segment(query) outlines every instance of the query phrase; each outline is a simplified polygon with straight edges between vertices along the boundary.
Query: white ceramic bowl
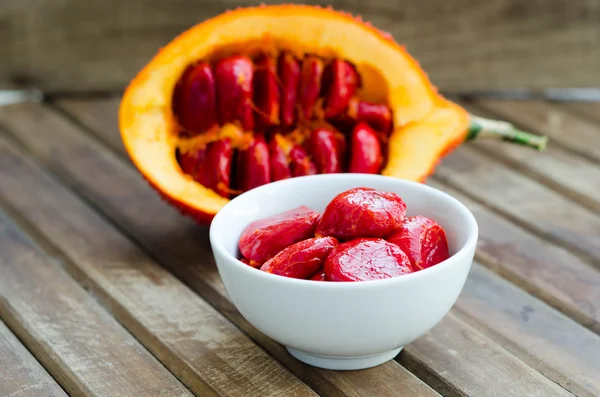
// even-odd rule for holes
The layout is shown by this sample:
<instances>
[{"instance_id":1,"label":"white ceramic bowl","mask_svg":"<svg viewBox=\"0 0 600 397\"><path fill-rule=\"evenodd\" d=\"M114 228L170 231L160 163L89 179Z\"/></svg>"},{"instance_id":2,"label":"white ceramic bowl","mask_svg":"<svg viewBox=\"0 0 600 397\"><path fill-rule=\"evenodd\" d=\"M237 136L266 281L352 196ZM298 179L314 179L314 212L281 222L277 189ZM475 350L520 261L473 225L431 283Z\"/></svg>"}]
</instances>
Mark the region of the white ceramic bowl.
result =
<instances>
[{"instance_id":1,"label":"white ceramic bowl","mask_svg":"<svg viewBox=\"0 0 600 397\"><path fill-rule=\"evenodd\" d=\"M330 369L360 369L379 365L395 357L404 346L424 334L438 323L452 307L462 289L471 266L478 236L478 226L472 213L461 203L447 194L426 185L385 176L362 174L325 174L283 180L258 187L233 199L218 212L210 226L210 239L218 270L228 293L240 313L260 331L285 346L294 357L313 366ZM354 187L367 187L398 193L407 205L407 215L424 215L437 221L446 230L451 258L428 269L390 279L355 282L322 282L296 279L270 274L251 267L238 260L238 240L244 228L253 221L303 205L321 212L335 195Z\"/></svg>"}]
</instances>

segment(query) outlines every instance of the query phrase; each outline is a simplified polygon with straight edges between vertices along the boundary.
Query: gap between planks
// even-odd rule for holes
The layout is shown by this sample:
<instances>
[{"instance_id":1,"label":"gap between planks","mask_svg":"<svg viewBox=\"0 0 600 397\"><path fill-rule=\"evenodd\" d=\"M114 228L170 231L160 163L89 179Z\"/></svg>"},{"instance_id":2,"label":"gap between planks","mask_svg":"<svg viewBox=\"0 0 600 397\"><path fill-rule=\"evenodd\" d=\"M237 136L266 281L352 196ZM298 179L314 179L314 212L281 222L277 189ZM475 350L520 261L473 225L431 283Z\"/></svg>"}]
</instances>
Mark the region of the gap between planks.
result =
<instances>
[{"instance_id":1,"label":"gap between planks","mask_svg":"<svg viewBox=\"0 0 600 397\"><path fill-rule=\"evenodd\" d=\"M87 186L82 188L84 189L83 195L92 193L93 199L95 201L101 200L103 205L108 204L109 208L104 210L108 216L118 222L124 222L128 228L132 227L136 230L138 230L137 234L141 233L143 238L144 235L148 236L149 240L143 241L139 241L149 250L155 252L155 256L162 255L166 258L161 261L161 262L168 265L167 261L173 261L178 262L173 258L177 258L177 254L174 252L166 252L162 249L156 246L157 242L153 240L151 236L147 234L149 229L152 229L152 224L140 226L130 225L131 222L135 222L140 220L140 218L134 215L132 221L132 216L130 212L129 214L123 213L115 214L115 211L123 210L123 206L119 206L118 210L112 203L112 205L103 201L109 200L110 202L110 197L106 196L105 192L103 193L100 187L97 188L93 186ZM156 197L154 193L147 190L147 186L143 185L144 189L144 200L136 199L138 200L128 200L128 202L146 202L146 200L150 201L153 203L157 201ZM137 179L134 175L133 170L128 171L124 170L116 170L109 179L112 178L112 183L116 183L116 179L120 178L124 178L128 174ZM123 184L127 185L131 189L135 190L140 183L140 180L136 181L134 180L130 181L126 179L123 180ZM180 245L180 248L185 248L194 250L198 250L197 242L189 241L182 246ZM168 214L168 210L162 202L159 202L164 209L157 211L151 211L159 216L159 217L164 216L163 213ZM114 167L117 163L112 162L105 164L103 168L103 172L105 175L108 171L107 168ZM167 218L158 223L164 226L165 225L169 225L174 221L169 218ZM460 381L454 380L455 383L463 388L462 390L468 389L469 385L464 384L460 385ZM79 167L72 163L72 169L68 172L76 172L75 169L82 169ZM190 256L190 258L198 258L201 252L205 252L201 250L201 251L195 254ZM488 379L486 384L479 383L478 386L483 388L487 386L490 380ZM81 153L87 151L82 148L84 147L79 147L77 152ZM178 243L182 244L182 236L178 236ZM98 155L96 151L99 149L97 148L89 153L91 156L94 152ZM79 178L76 179L80 180L77 182L78 184L85 183L85 181L83 181ZM487 354L495 354L493 348L492 351L488 351ZM512 362L508 355L503 358ZM79 141L79 138L72 137L71 141L74 139ZM139 240L140 236L138 235L133 237ZM406 348L409 355L410 355L410 348ZM191 237L189 235L185 238L189 239ZM512 363L514 366L518 361ZM493 343L489 346L495 346ZM83 157L89 158L89 156L85 156ZM89 192L91 188L93 192ZM506 355L506 352L502 353L502 354ZM102 199L97 198L102 196ZM452 315L448 318L451 319ZM96 180L98 178L92 178ZM98 188L101 191L97 191ZM125 219L129 217L129 220ZM501 348L499 351L503 351ZM418 362L415 359L414 362ZM64 154L67 155L66 151ZM487 337L482 337L485 339ZM481 379L478 381L481 382ZM439 369L436 371L440 371Z\"/></svg>"},{"instance_id":2,"label":"gap between planks","mask_svg":"<svg viewBox=\"0 0 600 397\"><path fill-rule=\"evenodd\" d=\"M0 395L10 397L68 397L64 391L45 369L0 319Z\"/></svg>"}]
</instances>

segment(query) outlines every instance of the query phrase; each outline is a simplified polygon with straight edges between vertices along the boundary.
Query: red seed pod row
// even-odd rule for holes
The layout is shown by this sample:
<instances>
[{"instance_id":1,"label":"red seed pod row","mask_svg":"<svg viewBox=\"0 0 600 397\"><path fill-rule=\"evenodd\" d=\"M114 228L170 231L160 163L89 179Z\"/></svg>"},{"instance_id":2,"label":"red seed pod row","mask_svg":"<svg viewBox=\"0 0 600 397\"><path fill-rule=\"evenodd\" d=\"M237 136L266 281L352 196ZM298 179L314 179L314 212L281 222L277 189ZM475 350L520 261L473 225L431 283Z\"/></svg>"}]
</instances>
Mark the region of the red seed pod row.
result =
<instances>
[{"instance_id":1,"label":"red seed pod row","mask_svg":"<svg viewBox=\"0 0 600 397\"><path fill-rule=\"evenodd\" d=\"M310 54L300 61L287 52L282 52L278 58L261 53L254 60L244 55L234 55L217 61L213 68L208 62L200 62L185 71L176 88L173 100L174 110L182 127L187 133L196 134L206 131L217 125L237 122L246 131L261 131L274 125L291 126L297 122L297 112L307 122L318 116L331 119L344 115L356 122L365 122L378 131L388 132L391 126L391 110L385 105L360 101L354 96L360 86L360 77L355 67L347 61L335 59L328 65L320 58Z\"/></svg>"},{"instance_id":2,"label":"red seed pod row","mask_svg":"<svg viewBox=\"0 0 600 397\"><path fill-rule=\"evenodd\" d=\"M237 157L230 138L211 142L206 148L190 151L180 154L179 161L183 171L204 186L214 190L223 197L230 197L232 190L231 182L235 183L236 191L244 192L270 182L294 177L324 173L337 173L346 171L360 173L378 173L383 162L383 157L380 144L376 134L367 124L361 122L354 130L351 136L349 163L345 166L345 141L338 132L324 128L314 129L305 145L294 144L279 134L273 134L268 142L263 135L254 135L251 141L244 147L237 149ZM235 167L231 164L236 157Z\"/></svg>"}]
</instances>

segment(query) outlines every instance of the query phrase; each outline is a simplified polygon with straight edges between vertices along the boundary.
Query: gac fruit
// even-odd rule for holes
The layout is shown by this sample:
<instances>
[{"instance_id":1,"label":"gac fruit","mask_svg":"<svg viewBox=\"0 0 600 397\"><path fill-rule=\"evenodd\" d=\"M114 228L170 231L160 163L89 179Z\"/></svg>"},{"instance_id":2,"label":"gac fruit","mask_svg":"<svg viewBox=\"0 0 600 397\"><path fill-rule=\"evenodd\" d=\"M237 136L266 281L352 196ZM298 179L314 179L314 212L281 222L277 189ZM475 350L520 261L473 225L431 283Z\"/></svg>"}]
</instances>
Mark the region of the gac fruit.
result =
<instances>
[{"instance_id":1,"label":"gac fruit","mask_svg":"<svg viewBox=\"0 0 600 397\"><path fill-rule=\"evenodd\" d=\"M380 31L367 22L343 12L311 5L287 4L239 8L222 13L190 28L162 47L134 78L125 90L119 109L119 127L124 146L136 168L159 194L183 213L202 223L210 223L216 213L233 197L263 184L289 177L282 158L270 161L270 153L282 154L270 145L274 130L291 139L297 148L287 151L291 177L328 172L366 172L424 182L442 158L464 142L479 136L513 142L542 150L548 138L531 135L502 122L486 120L468 114L465 109L442 96L415 59L387 33ZM223 160L217 170L190 162L211 145L229 137L228 149L220 152ZM323 129L343 139L343 145L332 145L331 135L320 133L311 139L312 131ZM367 125L373 132L363 128L351 136L350 132L360 123ZM261 175L255 176L244 167L244 163ZM237 128L241 134L227 134Z\"/></svg>"},{"instance_id":2,"label":"gac fruit","mask_svg":"<svg viewBox=\"0 0 600 397\"><path fill-rule=\"evenodd\" d=\"M423 181L443 156L468 137L469 115L464 109L443 97L409 53L389 35L350 15L328 8L297 4L249 7L228 11L193 26L165 45L131 82L124 93L119 110L119 125L124 146L133 163L148 182L169 202L201 223L209 223L217 212L236 195L266 183L290 177L332 172L367 172ZM226 137L228 147L210 160L217 168L201 167L192 160ZM284 150L287 160L272 140L276 132L296 145ZM376 132L361 132L352 137L350 132L360 122ZM339 131L333 125L342 118L349 122L349 131ZM236 128L241 132L233 136L226 132Z\"/></svg>"}]
</instances>

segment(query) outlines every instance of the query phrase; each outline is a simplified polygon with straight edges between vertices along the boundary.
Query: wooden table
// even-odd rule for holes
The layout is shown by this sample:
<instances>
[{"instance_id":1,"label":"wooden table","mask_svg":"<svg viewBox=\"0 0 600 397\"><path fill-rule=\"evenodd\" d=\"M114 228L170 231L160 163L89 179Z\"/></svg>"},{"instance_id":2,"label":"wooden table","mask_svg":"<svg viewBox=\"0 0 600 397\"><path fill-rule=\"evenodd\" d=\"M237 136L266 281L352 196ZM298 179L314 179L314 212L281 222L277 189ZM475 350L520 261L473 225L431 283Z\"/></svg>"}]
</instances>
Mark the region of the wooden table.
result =
<instances>
[{"instance_id":1,"label":"wooden table","mask_svg":"<svg viewBox=\"0 0 600 397\"><path fill-rule=\"evenodd\" d=\"M116 123L118 98L57 100L44 104L24 104L0 108L0 396L111 396L355 396L600 396L600 103L570 104L486 101L467 105L476 114L508 119L527 129L548 134L552 140L544 153L495 142L469 143L445 159L428 183L454 195L471 207L480 225L480 242L473 270L455 307L431 332L405 347L395 360L370 370L343 372L321 370L300 363L243 319L229 300L212 260L206 227L197 226L160 200L133 168L122 148Z\"/></svg>"}]
</instances>

